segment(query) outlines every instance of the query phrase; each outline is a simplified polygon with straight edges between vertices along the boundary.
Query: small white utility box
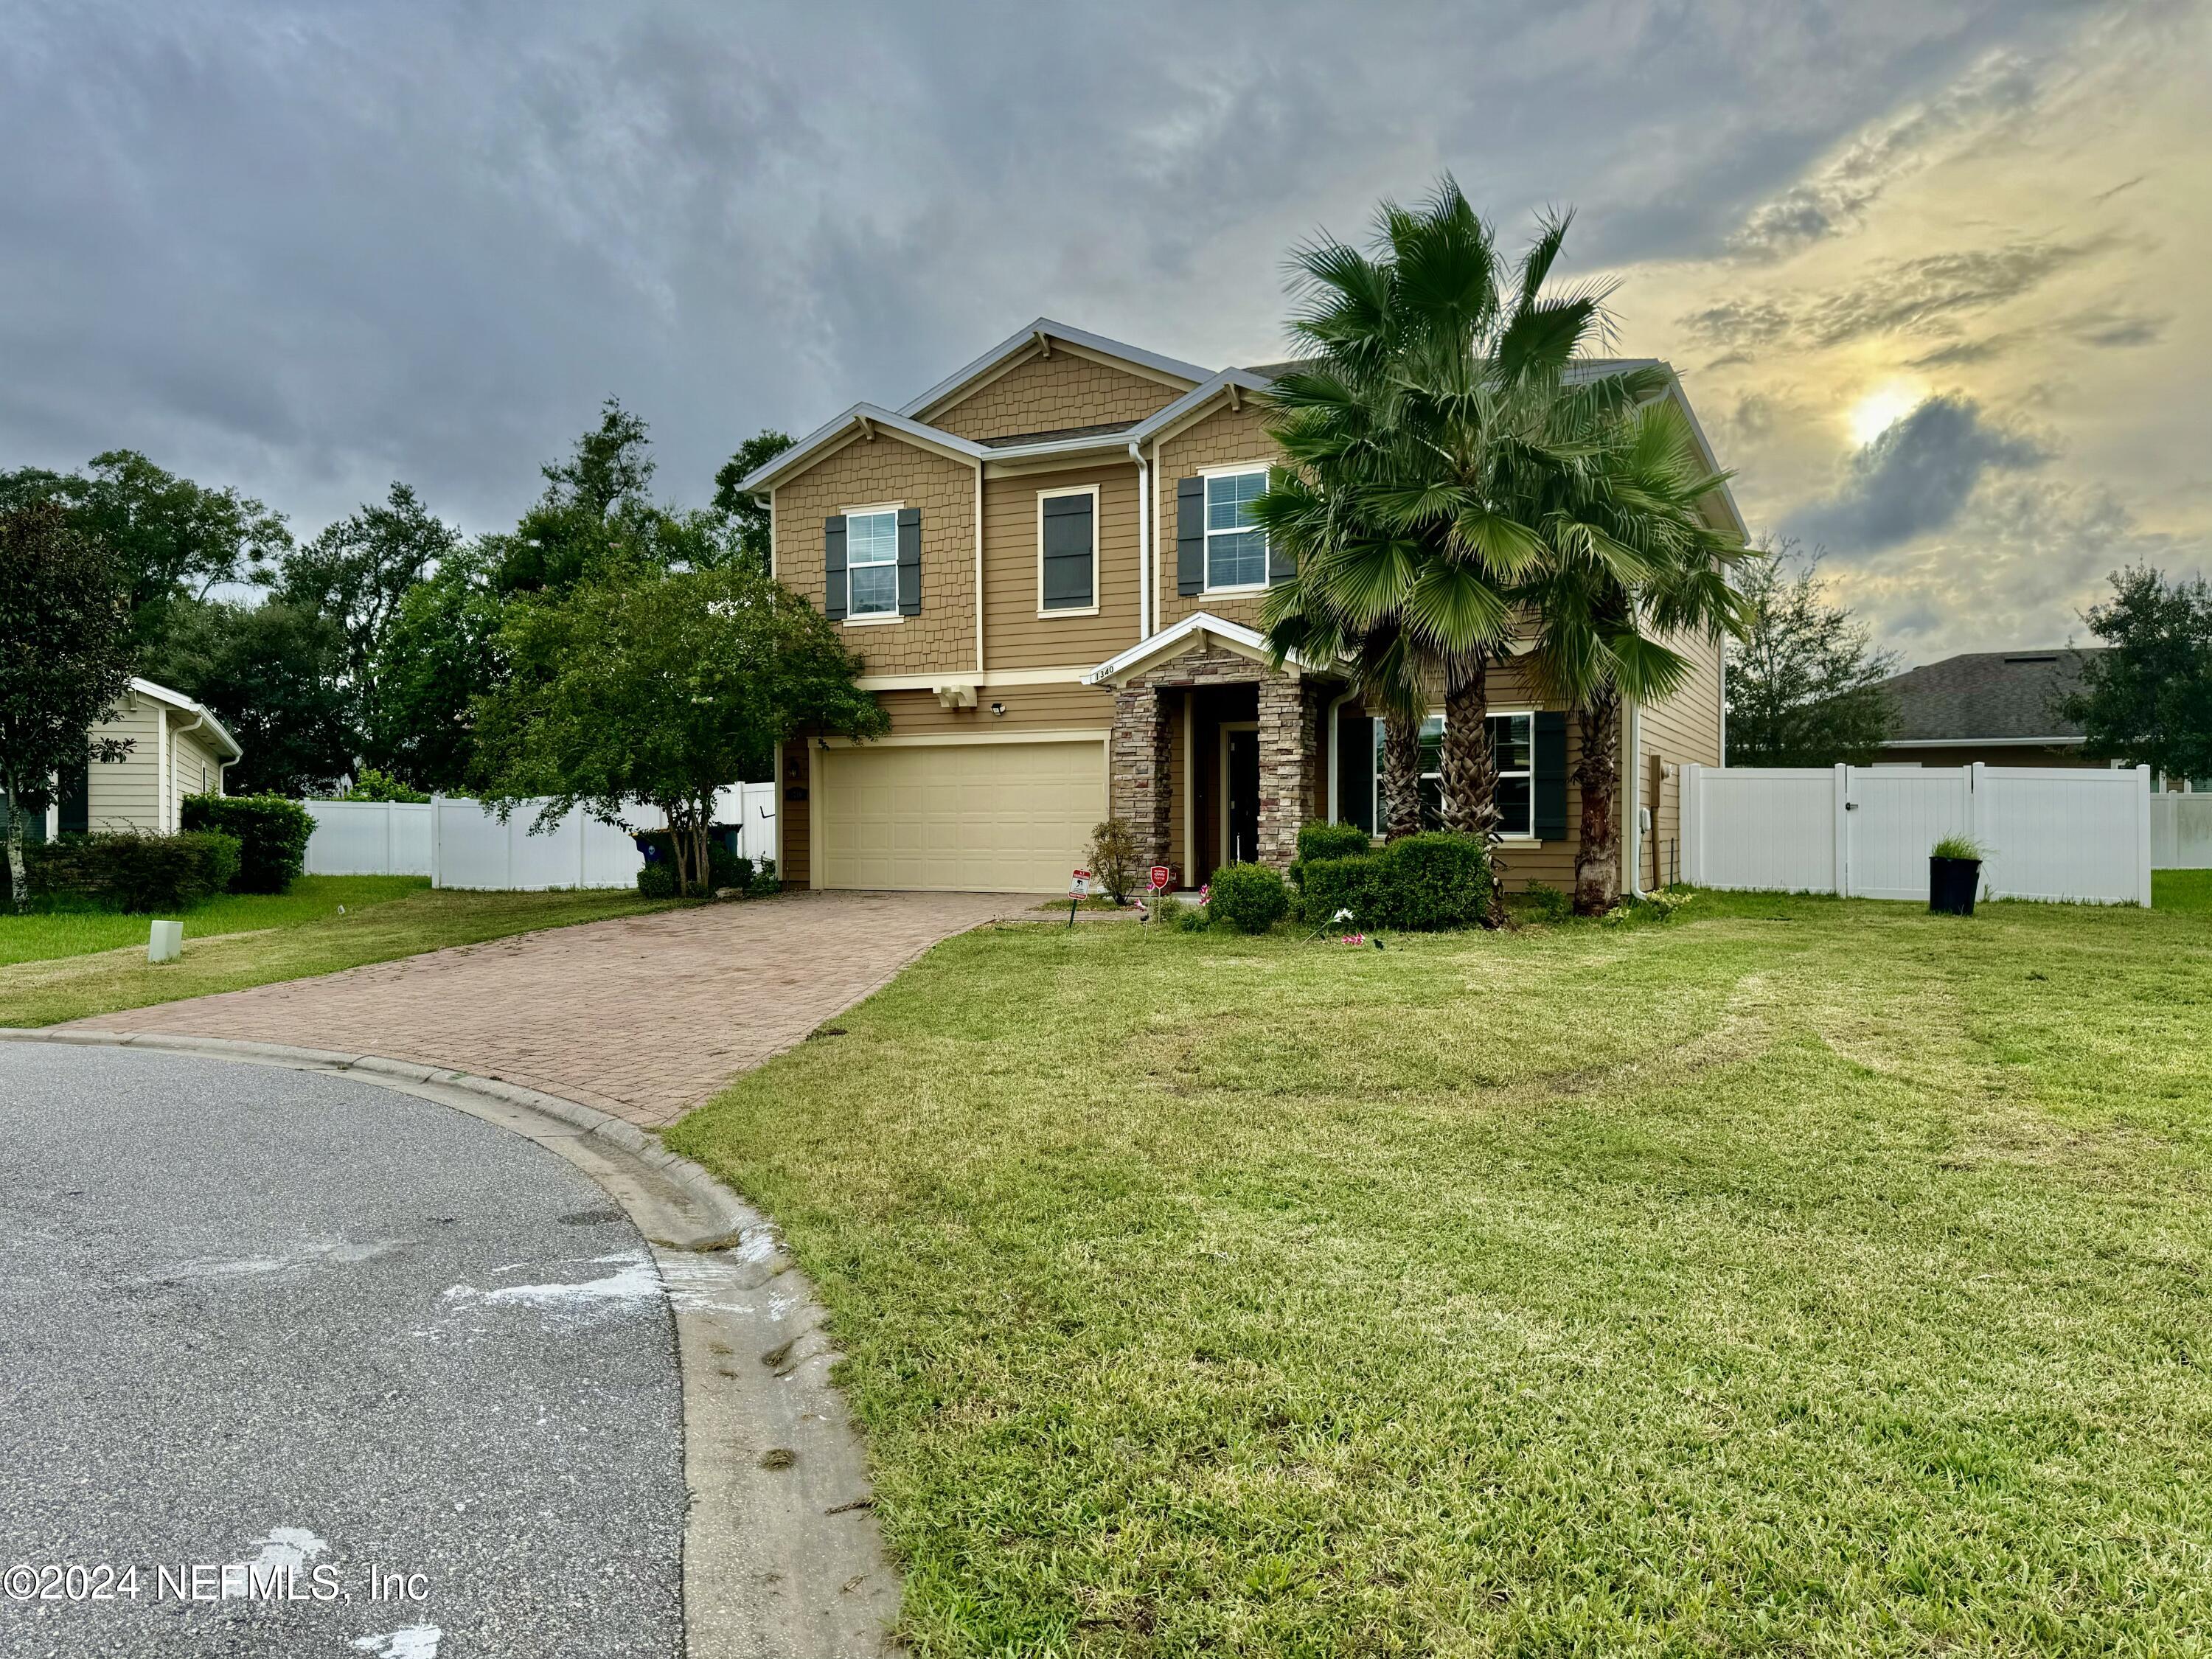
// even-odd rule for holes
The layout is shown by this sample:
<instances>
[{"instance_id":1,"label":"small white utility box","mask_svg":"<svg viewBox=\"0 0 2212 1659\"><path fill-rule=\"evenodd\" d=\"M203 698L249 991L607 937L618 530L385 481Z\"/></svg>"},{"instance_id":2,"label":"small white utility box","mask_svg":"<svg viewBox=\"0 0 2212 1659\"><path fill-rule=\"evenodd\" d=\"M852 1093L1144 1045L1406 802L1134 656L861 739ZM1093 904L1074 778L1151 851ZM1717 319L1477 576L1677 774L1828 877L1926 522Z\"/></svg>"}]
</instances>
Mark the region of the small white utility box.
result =
<instances>
[{"instance_id":1,"label":"small white utility box","mask_svg":"<svg viewBox=\"0 0 2212 1659\"><path fill-rule=\"evenodd\" d=\"M148 958L149 963L160 963L177 960L181 957L182 938L182 925L180 921L155 920L151 924Z\"/></svg>"}]
</instances>

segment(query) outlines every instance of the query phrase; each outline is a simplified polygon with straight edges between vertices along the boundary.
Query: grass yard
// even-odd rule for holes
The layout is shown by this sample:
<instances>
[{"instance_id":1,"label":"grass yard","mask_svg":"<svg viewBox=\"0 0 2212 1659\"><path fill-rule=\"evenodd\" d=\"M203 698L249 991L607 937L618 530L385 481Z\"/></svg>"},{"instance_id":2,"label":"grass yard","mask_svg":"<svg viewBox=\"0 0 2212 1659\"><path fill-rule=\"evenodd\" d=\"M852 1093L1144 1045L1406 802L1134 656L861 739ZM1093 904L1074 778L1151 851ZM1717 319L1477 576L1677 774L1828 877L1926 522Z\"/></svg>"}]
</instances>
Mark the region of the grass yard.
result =
<instances>
[{"instance_id":1,"label":"grass yard","mask_svg":"<svg viewBox=\"0 0 2212 1659\"><path fill-rule=\"evenodd\" d=\"M433 890L425 878L385 877L302 877L283 896L228 896L184 914L185 951L181 961L154 967L144 961L149 917L95 913L0 916L0 1026L31 1026L313 975L550 927L669 907L626 890L522 893Z\"/></svg>"},{"instance_id":2,"label":"grass yard","mask_svg":"<svg viewBox=\"0 0 2212 1659\"><path fill-rule=\"evenodd\" d=\"M2212 1622L2212 881L2163 879L2154 913L2007 904L1965 921L1878 902L1703 895L1672 925L1392 940L1385 951L1110 927L999 929L952 939L826 1033L741 1081L667 1137L766 1204L834 1310L849 1394L869 1435L881 1520L905 1567L907 1638L922 1655L2087 1654L2205 1651Z\"/></svg>"}]
</instances>

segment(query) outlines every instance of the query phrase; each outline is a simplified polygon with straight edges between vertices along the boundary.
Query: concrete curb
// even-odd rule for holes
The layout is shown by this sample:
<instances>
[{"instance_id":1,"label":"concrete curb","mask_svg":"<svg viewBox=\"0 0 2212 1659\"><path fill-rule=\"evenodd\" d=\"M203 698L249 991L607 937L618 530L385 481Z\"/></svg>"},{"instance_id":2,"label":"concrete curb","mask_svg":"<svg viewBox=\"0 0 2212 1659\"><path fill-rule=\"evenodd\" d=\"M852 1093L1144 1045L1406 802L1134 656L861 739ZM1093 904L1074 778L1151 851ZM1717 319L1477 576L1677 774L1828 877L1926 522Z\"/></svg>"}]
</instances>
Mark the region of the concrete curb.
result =
<instances>
[{"instance_id":1,"label":"concrete curb","mask_svg":"<svg viewBox=\"0 0 2212 1659\"><path fill-rule=\"evenodd\" d=\"M534 1089L418 1062L263 1042L155 1033L0 1027L0 1042L142 1049L346 1075L441 1103L536 1140L581 1169L620 1203L652 1245L677 1327L684 1397L684 1461L689 1498L683 1572L686 1653L693 1659L726 1659L730 1656L851 1659L895 1652L900 1587L876 1527L864 1449L830 1374L837 1356L825 1336L827 1316L767 1218L699 1165L665 1151L651 1134L595 1109Z\"/></svg>"}]
</instances>

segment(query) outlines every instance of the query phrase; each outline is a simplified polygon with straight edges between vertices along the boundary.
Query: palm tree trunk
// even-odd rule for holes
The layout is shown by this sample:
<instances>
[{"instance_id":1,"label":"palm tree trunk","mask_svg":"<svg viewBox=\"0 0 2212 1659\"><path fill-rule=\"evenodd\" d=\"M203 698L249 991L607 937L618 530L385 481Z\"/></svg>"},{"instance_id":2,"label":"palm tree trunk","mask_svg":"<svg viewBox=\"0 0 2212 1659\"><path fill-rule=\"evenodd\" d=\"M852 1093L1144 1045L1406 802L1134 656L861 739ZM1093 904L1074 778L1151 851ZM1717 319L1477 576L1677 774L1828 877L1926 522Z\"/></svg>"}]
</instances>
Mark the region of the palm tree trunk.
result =
<instances>
[{"instance_id":1,"label":"palm tree trunk","mask_svg":"<svg viewBox=\"0 0 2212 1659\"><path fill-rule=\"evenodd\" d=\"M1421 830L1419 721L1411 714L1394 708L1385 712L1382 762L1382 787L1385 838L1393 842Z\"/></svg>"},{"instance_id":2,"label":"palm tree trunk","mask_svg":"<svg viewBox=\"0 0 2212 1659\"><path fill-rule=\"evenodd\" d=\"M1445 825L1455 832L1482 837L1492 876L1491 895L1483 925L1495 929L1506 924L1502 898L1499 818L1496 798L1498 777L1495 749L1487 727L1487 652L1478 649L1454 665L1446 692L1442 771Z\"/></svg>"},{"instance_id":3,"label":"palm tree trunk","mask_svg":"<svg viewBox=\"0 0 2212 1659\"><path fill-rule=\"evenodd\" d=\"M1618 759L1620 702L1618 693L1609 689L1592 696L1577 711L1581 753L1575 770L1581 802L1580 830L1576 861L1574 909L1578 915L1601 915L1612 908L1619 895L1620 864L1617 813L1620 778Z\"/></svg>"}]
</instances>

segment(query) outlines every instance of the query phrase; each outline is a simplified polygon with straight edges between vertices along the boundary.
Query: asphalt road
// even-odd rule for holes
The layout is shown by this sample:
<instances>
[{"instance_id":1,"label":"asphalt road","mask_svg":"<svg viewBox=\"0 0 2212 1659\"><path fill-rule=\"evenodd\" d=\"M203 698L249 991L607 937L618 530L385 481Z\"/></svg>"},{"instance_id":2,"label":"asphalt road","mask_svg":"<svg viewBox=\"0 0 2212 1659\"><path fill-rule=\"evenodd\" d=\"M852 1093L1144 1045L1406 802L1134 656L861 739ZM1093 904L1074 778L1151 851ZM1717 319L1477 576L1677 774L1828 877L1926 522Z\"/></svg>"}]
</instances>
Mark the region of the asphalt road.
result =
<instances>
[{"instance_id":1,"label":"asphalt road","mask_svg":"<svg viewBox=\"0 0 2212 1659\"><path fill-rule=\"evenodd\" d=\"M642 1238L602 1190L545 1148L443 1106L343 1078L150 1052L0 1045L0 1654L380 1656L384 1659L677 1655L681 1650L684 1486L680 1386L672 1316ZM23 1567L90 1570L22 1599Z\"/></svg>"}]
</instances>

